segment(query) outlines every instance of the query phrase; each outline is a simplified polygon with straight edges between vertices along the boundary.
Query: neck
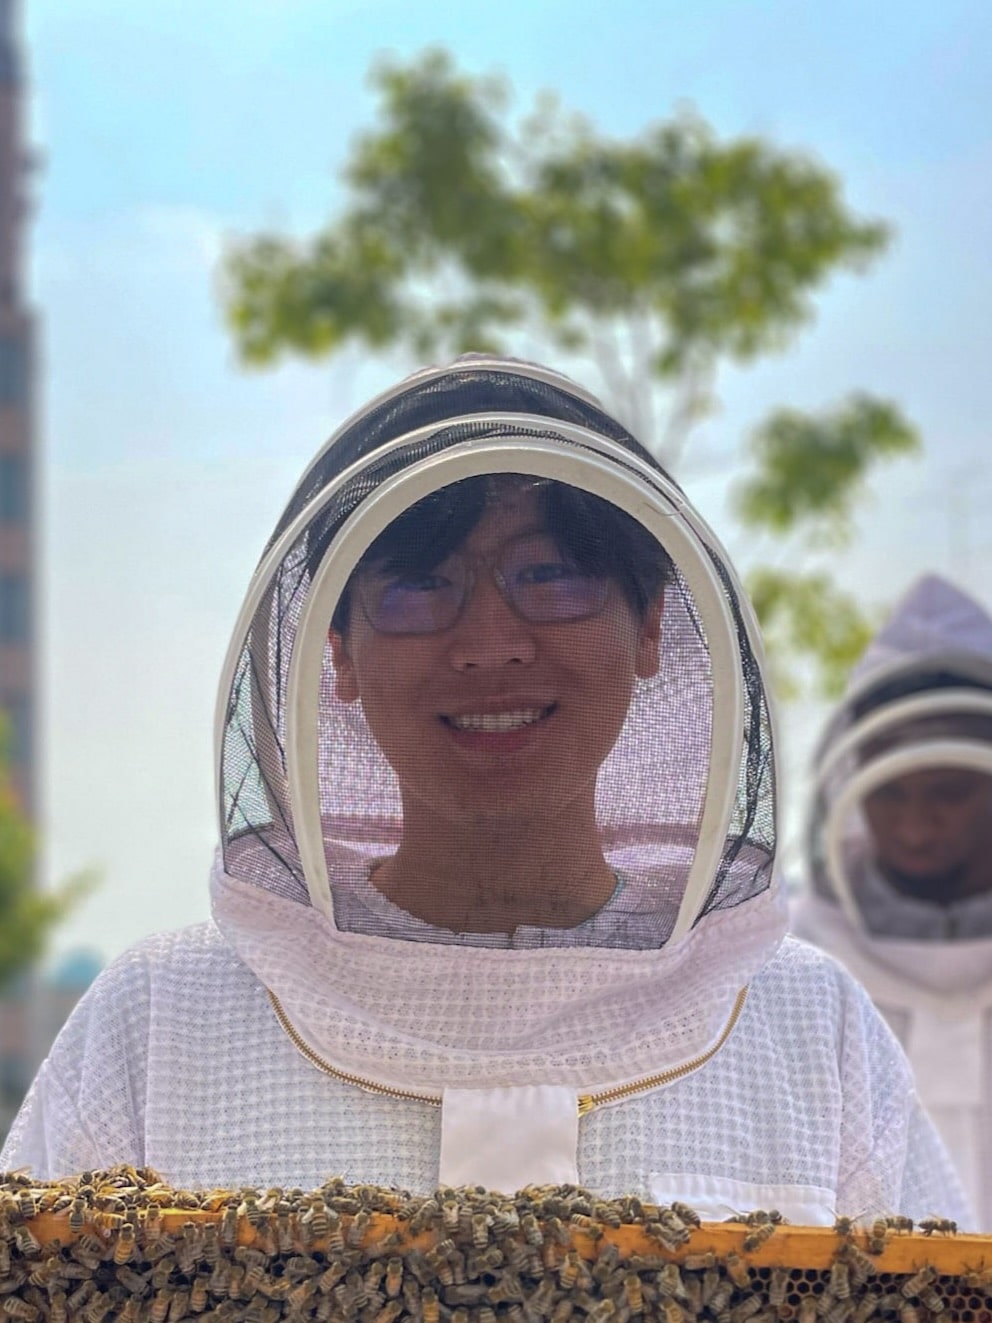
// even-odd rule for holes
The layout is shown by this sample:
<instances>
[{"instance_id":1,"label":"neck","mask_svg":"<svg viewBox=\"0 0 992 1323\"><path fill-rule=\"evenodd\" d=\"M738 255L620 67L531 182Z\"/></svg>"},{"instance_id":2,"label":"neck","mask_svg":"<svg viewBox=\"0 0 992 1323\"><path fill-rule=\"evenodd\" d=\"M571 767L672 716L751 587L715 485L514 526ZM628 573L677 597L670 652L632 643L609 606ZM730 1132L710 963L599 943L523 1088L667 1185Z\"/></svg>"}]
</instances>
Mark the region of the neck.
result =
<instances>
[{"instance_id":1,"label":"neck","mask_svg":"<svg viewBox=\"0 0 992 1323\"><path fill-rule=\"evenodd\" d=\"M522 925L565 928L575 927L600 909L611 897L617 882L603 855L593 814L565 814L557 823L529 822L519 817L457 823L429 821L417 814L405 815L403 837L397 853L379 865L372 874L375 887L391 901L418 919L456 932L507 933Z\"/></svg>"}]
</instances>

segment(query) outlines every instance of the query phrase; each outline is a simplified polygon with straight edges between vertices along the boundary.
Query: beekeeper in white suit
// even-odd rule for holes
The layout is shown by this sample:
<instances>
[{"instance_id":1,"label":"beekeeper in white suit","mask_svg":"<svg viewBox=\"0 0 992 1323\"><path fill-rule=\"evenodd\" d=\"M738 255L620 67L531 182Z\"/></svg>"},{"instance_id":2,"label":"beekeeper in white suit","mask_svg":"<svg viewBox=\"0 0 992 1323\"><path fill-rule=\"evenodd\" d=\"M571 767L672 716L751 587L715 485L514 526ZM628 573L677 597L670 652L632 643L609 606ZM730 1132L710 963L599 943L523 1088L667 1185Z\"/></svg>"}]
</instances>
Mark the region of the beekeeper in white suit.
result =
<instances>
[{"instance_id":1,"label":"beekeeper in white suit","mask_svg":"<svg viewBox=\"0 0 992 1323\"><path fill-rule=\"evenodd\" d=\"M992 1232L992 619L977 603L941 577L927 576L912 587L855 669L845 698L828 727L815 758L814 805L810 823L810 886L795 911L795 930L840 958L865 986L907 1049L924 1103L937 1124L978 1209L983 1230Z\"/></svg>"},{"instance_id":2,"label":"beekeeper in white suit","mask_svg":"<svg viewBox=\"0 0 992 1323\"><path fill-rule=\"evenodd\" d=\"M688 1201L706 1216L773 1206L795 1222L830 1223L838 1211L936 1213L968 1222L944 1149L918 1105L904 1055L863 992L834 961L784 937L785 913L773 885L775 780L771 731L753 618L716 540L646 451L579 386L541 367L477 356L409 378L353 416L311 462L263 554L233 633L217 715L220 850L211 881L213 922L143 942L101 976L63 1031L15 1123L2 1162L53 1174L121 1160L149 1164L178 1184L312 1186L335 1172L352 1181L430 1191L440 1182L514 1191L530 1183L581 1183L605 1195Z\"/></svg>"}]
</instances>

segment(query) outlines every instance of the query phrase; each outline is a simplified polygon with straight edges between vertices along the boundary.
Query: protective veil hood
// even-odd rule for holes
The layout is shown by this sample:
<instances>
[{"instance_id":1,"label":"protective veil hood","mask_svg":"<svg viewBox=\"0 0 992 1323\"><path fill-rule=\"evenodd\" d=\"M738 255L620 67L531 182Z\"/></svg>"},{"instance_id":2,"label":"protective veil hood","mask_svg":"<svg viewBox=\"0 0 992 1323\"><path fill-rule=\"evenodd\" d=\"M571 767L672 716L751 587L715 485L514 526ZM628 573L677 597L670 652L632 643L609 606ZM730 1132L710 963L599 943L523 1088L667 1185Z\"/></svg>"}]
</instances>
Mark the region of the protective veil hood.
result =
<instances>
[{"instance_id":1,"label":"protective veil hood","mask_svg":"<svg viewBox=\"0 0 992 1323\"><path fill-rule=\"evenodd\" d=\"M863 957L884 964L891 978L904 978L924 995L962 995L974 1003L976 988L987 982L992 1002L992 896L978 896L941 908L897 893L874 865L871 841L861 805L865 794L897 776L934 767L963 767L992 775L992 620L977 602L938 575L927 575L910 589L853 671L847 694L822 738L814 762L814 798L808 836L813 908L803 922L814 941L824 931L846 932ZM844 957L850 964L859 958L846 949Z\"/></svg>"},{"instance_id":2,"label":"protective veil hood","mask_svg":"<svg viewBox=\"0 0 992 1323\"><path fill-rule=\"evenodd\" d=\"M417 374L352 416L319 453L303 476L258 565L232 639L219 696L217 738L222 848L211 886L215 920L270 993L286 1030L317 1065L364 1085L422 1098L475 1089L605 1091L695 1067L730 1034L746 983L778 947L784 916L771 882L774 847L774 772L770 724L754 621L718 543L677 487L593 398L556 373L514 361L473 356ZM507 950L480 935L432 932L396 937L390 930L355 927L347 917L357 903L386 905L369 881L372 864L394 854L403 833L403 810L396 775L373 738L360 704L339 701L327 628L357 563L376 538L410 507L455 484L501 473L577 489L620 509L662 545L675 566L665 591L658 675L637 681L623 727L596 781L596 821L606 860L618 880L615 922L596 919L581 940L570 929L541 930Z\"/></svg>"}]
</instances>

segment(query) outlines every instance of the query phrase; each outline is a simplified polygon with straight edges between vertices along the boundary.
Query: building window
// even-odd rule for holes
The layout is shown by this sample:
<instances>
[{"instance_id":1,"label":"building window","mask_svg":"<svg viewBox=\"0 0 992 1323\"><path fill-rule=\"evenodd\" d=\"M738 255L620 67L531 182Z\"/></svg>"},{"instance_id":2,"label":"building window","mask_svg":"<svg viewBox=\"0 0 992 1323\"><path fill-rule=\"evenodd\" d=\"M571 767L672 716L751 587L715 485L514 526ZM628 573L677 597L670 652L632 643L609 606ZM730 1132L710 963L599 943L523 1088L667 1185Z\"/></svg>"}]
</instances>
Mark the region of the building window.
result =
<instances>
[{"instance_id":1,"label":"building window","mask_svg":"<svg viewBox=\"0 0 992 1323\"><path fill-rule=\"evenodd\" d=\"M4 574L0 576L0 644L25 642L29 636L29 624L30 620L28 583L23 576Z\"/></svg>"},{"instance_id":2,"label":"building window","mask_svg":"<svg viewBox=\"0 0 992 1323\"><path fill-rule=\"evenodd\" d=\"M11 522L26 522L28 515L28 487L26 462L24 456L15 454L0 454L0 521Z\"/></svg>"},{"instance_id":3,"label":"building window","mask_svg":"<svg viewBox=\"0 0 992 1323\"><path fill-rule=\"evenodd\" d=\"M16 766L25 769L30 768L32 757L32 712L29 700L19 697L6 700L6 714L8 721L9 740L8 751L11 763Z\"/></svg>"},{"instance_id":4,"label":"building window","mask_svg":"<svg viewBox=\"0 0 992 1323\"><path fill-rule=\"evenodd\" d=\"M9 405L22 403L27 397L28 358L25 338L18 336L0 336L0 405Z\"/></svg>"}]
</instances>

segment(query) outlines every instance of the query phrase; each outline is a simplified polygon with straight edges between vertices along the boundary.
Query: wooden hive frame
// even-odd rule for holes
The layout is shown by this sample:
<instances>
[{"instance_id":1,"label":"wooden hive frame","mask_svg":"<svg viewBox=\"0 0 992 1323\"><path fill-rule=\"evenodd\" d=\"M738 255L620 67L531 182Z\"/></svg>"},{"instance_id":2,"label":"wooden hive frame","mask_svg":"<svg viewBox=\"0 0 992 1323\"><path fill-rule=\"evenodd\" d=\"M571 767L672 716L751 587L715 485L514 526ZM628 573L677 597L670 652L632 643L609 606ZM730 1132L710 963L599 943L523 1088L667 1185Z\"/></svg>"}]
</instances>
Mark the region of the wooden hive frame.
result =
<instances>
[{"instance_id":1,"label":"wooden hive frame","mask_svg":"<svg viewBox=\"0 0 992 1323\"><path fill-rule=\"evenodd\" d=\"M366 1323L586 1323L694 1323L868 1323L875 1319L895 1323L992 1323L992 1237L958 1234L938 1219L909 1231L905 1219L879 1219L864 1227L842 1218L834 1229L785 1226L773 1212L742 1214L732 1223L698 1223L684 1205L657 1207L632 1198L605 1201L571 1187L531 1190L510 1198L474 1190L441 1190L431 1199L334 1181L315 1191L177 1191L147 1180L140 1189L102 1180L109 1173L88 1173L64 1182L33 1182L21 1173L0 1182L0 1317L52 1323L176 1323L196 1319L230 1323L273 1323L280 1318Z\"/></svg>"}]
</instances>

